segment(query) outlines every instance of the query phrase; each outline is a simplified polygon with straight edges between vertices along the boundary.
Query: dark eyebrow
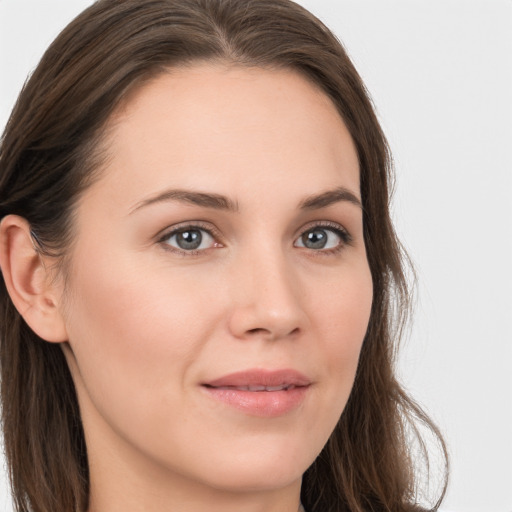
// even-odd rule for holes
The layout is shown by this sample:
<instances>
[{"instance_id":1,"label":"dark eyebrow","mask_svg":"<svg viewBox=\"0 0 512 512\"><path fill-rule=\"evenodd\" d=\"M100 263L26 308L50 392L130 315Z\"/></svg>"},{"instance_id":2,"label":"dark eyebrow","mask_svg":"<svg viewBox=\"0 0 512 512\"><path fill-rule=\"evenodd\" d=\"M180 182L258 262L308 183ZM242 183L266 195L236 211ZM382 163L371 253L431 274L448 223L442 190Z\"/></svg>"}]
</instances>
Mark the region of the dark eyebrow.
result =
<instances>
[{"instance_id":1,"label":"dark eyebrow","mask_svg":"<svg viewBox=\"0 0 512 512\"><path fill-rule=\"evenodd\" d=\"M219 194L198 192L178 189L171 189L157 195L144 200L135 205L130 211L130 214L137 210L146 206L161 202L174 201L184 202L203 207L222 210L234 211L234 212L238 211L238 204L224 196Z\"/></svg>"},{"instance_id":2,"label":"dark eyebrow","mask_svg":"<svg viewBox=\"0 0 512 512\"><path fill-rule=\"evenodd\" d=\"M315 195L309 197L303 200L300 204L300 208L304 210L321 209L341 201L347 201L357 206L362 209L362 205L360 199L351 191L343 187L338 187L338 188Z\"/></svg>"}]
</instances>

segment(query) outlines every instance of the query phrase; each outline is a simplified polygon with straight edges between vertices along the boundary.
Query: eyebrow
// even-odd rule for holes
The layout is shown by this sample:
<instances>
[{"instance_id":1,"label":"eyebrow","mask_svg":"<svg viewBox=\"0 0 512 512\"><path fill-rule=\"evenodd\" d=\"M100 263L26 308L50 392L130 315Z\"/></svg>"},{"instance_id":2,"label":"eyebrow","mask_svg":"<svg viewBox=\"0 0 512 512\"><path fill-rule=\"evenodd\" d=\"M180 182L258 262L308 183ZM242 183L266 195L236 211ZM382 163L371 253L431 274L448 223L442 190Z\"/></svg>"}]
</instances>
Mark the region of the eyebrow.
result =
<instances>
[{"instance_id":1,"label":"eyebrow","mask_svg":"<svg viewBox=\"0 0 512 512\"><path fill-rule=\"evenodd\" d=\"M137 204L130 210L130 214L146 206L158 203L172 201L177 201L191 204L207 208L237 212L239 208L237 203L222 195L213 193L207 193L176 189L171 189L142 201Z\"/></svg>"},{"instance_id":2,"label":"eyebrow","mask_svg":"<svg viewBox=\"0 0 512 512\"><path fill-rule=\"evenodd\" d=\"M234 212L238 212L239 208L238 203L220 194L199 192L179 189L171 189L144 200L138 203L130 210L130 214L146 206L162 202L175 201L183 202L203 207ZM344 187L338 187L338 188L310 196L300 202L299 207L302 210L312 210L325 208L333 204L344 201L351 203L362 209L361 200L352 192Z\"/></svg>"},{"instance_id":3,"label":"eyebrow","mask_svg":"<svg viewBox=\"0 0 512 512\"><path fill-rule=\"evenodd\" d=\"M303 200L300 204L300 209L305 210L311 210L325 208L335 203L345 201L353 204L362 209L362 204L360 199L352 192L344 187L338 187L338 188L315 195L309 197Z\"/></svg>"}]
</instances>

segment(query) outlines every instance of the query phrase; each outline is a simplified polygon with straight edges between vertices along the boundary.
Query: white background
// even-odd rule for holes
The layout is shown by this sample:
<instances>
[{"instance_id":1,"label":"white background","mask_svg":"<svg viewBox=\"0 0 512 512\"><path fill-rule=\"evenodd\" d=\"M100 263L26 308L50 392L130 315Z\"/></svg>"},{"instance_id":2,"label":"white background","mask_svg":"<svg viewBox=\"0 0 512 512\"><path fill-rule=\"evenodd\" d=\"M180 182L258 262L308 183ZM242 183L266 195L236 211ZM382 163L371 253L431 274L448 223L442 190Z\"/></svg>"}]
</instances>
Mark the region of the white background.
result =
<instances>
[{"instance_id":1,"label":"white background","mask_svg":"<svg viewBox=\"0 0 512 512\"><path fill-rule=\"evenodd\" d=\"M419 278L415 322L403 350L400 371L406 386L431 414L445 434L452 457L451 481L444 509L456 512L512 512L512 210L512 0L304 0L300 1L331 27L344 43L370 91L395 156L398 181L394 204L396 227L416 265ZM84 0L0 0L0 129L4 124L22 83L46 47L69 20L91 2ZM4 476L0 497L0 510L11 511Z\"/></svg>"}]
</instances>

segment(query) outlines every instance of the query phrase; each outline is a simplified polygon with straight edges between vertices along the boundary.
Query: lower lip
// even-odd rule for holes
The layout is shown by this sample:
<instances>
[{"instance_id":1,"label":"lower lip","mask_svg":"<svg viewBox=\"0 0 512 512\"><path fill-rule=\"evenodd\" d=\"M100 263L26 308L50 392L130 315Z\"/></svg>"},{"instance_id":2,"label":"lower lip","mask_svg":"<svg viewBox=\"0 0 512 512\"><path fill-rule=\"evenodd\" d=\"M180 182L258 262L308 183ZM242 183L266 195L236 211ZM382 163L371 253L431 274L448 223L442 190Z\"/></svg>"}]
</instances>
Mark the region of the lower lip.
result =
<instances>
[{"instance_id":1,"label":"lower lip","mask_svg":"<svg viewBox=\"0 0 512 512\"><path fill-rule=\"evenodd\" d=\"M288 413L299 407L304 400L309 386L300 386L289 390L273 391L251 391L210 387L203 386L203 389L212 397L217 400L235 408L249 415L264 417L277 417Z\"/></svg>"}]
</instances>

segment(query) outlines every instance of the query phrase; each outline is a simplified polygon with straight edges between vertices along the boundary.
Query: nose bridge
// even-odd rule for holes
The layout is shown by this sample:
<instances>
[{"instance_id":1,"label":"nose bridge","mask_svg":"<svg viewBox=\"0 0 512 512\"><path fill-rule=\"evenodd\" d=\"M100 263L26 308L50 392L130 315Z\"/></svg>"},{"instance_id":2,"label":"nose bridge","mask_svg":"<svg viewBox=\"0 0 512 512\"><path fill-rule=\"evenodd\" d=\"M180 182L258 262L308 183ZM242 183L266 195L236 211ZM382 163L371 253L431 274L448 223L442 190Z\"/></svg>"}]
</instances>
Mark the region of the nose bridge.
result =
<instances>
[{"instance_id":1,"label":"nose bridge","mask_svg":"<svg viewBox=\"0 0 512 512\"><path fill-rule=\"evenodd\" d=\"M303 326L305 317L300 298L299 288L292 267L283 248L276 244L274 246L265 245L249 251L239 258L235 273L236 299L231 321L232 330L239 337L259 335L272 339L278 339L299 331Z\"/></svg>"}]
</instances>

